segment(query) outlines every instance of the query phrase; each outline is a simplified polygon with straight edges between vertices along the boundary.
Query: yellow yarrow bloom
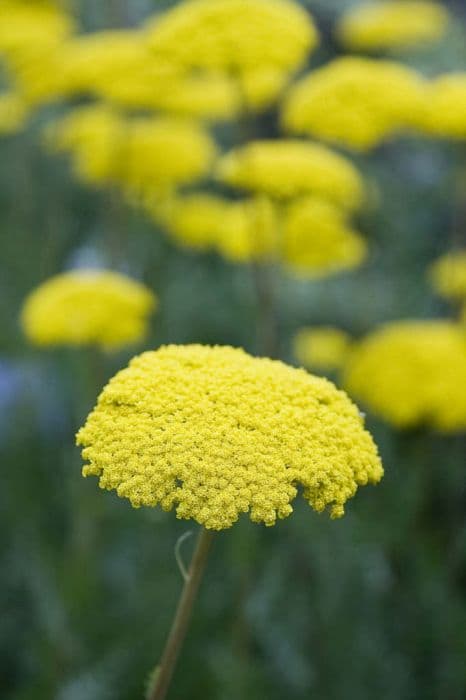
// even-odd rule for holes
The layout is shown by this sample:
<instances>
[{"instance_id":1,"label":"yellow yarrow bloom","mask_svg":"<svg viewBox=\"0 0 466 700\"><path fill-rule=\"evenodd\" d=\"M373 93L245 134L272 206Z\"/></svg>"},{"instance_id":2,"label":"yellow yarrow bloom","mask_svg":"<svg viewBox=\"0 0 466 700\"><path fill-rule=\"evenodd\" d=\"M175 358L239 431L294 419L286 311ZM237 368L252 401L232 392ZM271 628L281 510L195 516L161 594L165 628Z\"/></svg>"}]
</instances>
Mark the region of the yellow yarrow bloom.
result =
<instances>
[{"instance_id":1,"label":"yellow yarrow bloom","mask_svg":"<svg viewBox=\"0 0 466 700\"><path fill-rule=\"evenodd\" d=\"M28 114L27 108L22 99L16 93L4 93L0 95L0 134L11 134L21 129L25 124Z\"/></svg>"},{"instance_id":2,"label":"yellow yarrow bloom","mask_svg":"<svg viewBox=\"0 0 466 700\"><path fill-rule=\"evenodd\" d=\"M277 205L264 196L232 201L212 194L195 193L191 195L176 198L162 212L157 208L152 212L163 224L174 239L183 246L199 250L215 250L228 260L238 263L245 263L267 260L282 263L292 273L304 277L313 278L325 276L358 266L365 259L367 247L363 238L349 227L344 211L327 201L316 197L308 197L283 205Z\"/></svg>"},{"instance_id":3,"label":"yellow yarrow bloom","mask_svg":"<svg viewBox=\"0 0 466 700\"><path fill-rule=\"evenodd\" d=\"M286 211L283 226L282 260L297 275L318 278L358 267L367 257L367 244L360 234L353 230L348 223L346 212L334 204L318 197L308 197L292 202Z\"/></svg>"},{"instance_id":4,"label":"yellow yarrow bloom","mask_svg":"<svg viewBox=\"0 0 466 700\"><path fill-rule=\"evenodd\" d=\"M57 45L71 35L75 27L73 18L62 10L55 4L39 0L0 0L0 53L9 57L30 48L41 49Z\"/></svg>"},{"instance_id":5,"label":"yellow yarrow bloom","mask_svg":"<svg viewBox=\"0 0 466 700\"><path fill-rule=\"evenodd\" d=\"M416 125L422 131L434 136L457 139L466 139L466 71L442 75L428 84L425 96L424 110L420 113Z\"/></svg>"},{"instance_id":6,"label":"yellow yarrow bloom","mask_svg":"<svg viewBox=\"0 0 466 700\"><path fill-rule=\"evenodd\" d=\"M291 88L285 100L282 117L285 129L291 132L307 134L363 151L372 148L399 131L417 123L423 110L425 96L423 80L412 70L394 62L354 57L337 58L325 66L314 71Z\"/></svg>"},{"instance_id":7,"label":"yellow yarrow bloom","mask_svg":"<svg viewBox=\"0 0 466 700\"><path fill-rule=\"evenodd\" d=\"M396 49L414 46L437 40L444 36L450 20L450 16L447 9L438 3L425 0L389 0L385 2L370 3L357 5L344 14L337 26L337 36L345 46L351 49L372 51L382 49Z\"/></svg>"},{"instance_id":8,"label":"yellow yarrow bloom","mask_svg":"<svg viewBox=\"0 0 466 700\"><path fill-rule=\"evenodd\" d=\"M446 298L456 299L460 301L466 301L466 250L462 250L448 253L437 260L431 268L430 273L430 277L435 290L442 296Z\"/></svg>"},{"instance_id":9,"label":"yellow yarrow bloom","mask_svg":"<svg viewBox=\"0 0 466 700\"><path fill-rule=\"evenodd\" d=\"M350 356L344 371L344 385L349 393L367 405L372 411L397 427L412 427L423 423L445 432L466 429L466 335L459 325L446 321L402 321L388 324L377 330L358 343Z\"/></svg>"},{"instance_id":10,"label":"yellow yarrow bloom","mask_svg":"<svg viewBox=\"0 0 466 700\"><path fill-rule=\"evenodd\" d=\"M25 334L32 343L43 347L61 345L79 346L86 345L96 345L106 349L114 349L138 342L146 335L149 314L156 308L157 302L155 295L145 286L123 275L114 272L89 269L79 269L52 277L37 288L26 298L21 314L21 323Z\"/></svg>"},{"instance_id":11,"label":"yellow yarrow bloom","mask_svg":"<svg viewBox=\"0 0 466 700\"><path fill-rule=\"evenodd\" d=\"M275 198L290 198L311 193L325 197L346 208L356 208L361 204L364 197L364 187L362 179L355 167L349 160L322 145L298 140L254 141L229 152L218 162L217 173L218 179L231 186L243 190L263 193Z\"/></svg>"},{"instance_id":12,"label":"yellow yarrow bloom","mask_svg":"<svg viewBox=\"0 0 466 700\"><path fill-rule=\"evenodd\" d=\"M341 367L346 359L351 345L351 338L347 333L337 328L336 327L309 327L300 329L296 334L293 340L293 350L296 358L303 366L324 371L337 369Z\"/></svg>"},{"instance_id":13,"label":"yellow yarrow bloom","mask_svg":"<svg viewBox=\"0 0 466 700\"><path fill-rule=\"evenodd\" d=\"M142 117L128 122L127 137L122 150L123 165L121 183L130 193L145 195L193 182L207 175L211 169L216 153L216 147L207 130L194 121L165 117Z\"/></svg>"},{"instance_id":14,"label":"yellow yarrow bloom","mask_svg":"<svg viewBox=\"0 0 466 700\"><path fill-rule=\"evenodd\" d=\"M98 476L100 488L115 490L120 497L128 498L134 507L160 505L165 511L175 508L178 519L193 519L208 529L221 530L230 527L242 513L248 513L252 521L272 526L277 519L289 516L293 509L291 504L302 485L304 497L317 512L329 510L331 517L343 516L345 502L354 495L359 485L379 482L383 472L377 450L356 406L330 382L273 360L254 358L239 349L196 345L180 346L171 345L135 357L127 368L115 375L101 393L97 405L77 435L77 443L83 447L83 476Z\"/></svg>"},{"instance_id":15,"label":"yellow yarrow bloom","mask_svg":"<svg viewBox=\"0 0 466 700\"><path fill-rule=\"evenodd\" d=\"M209 70L219 70L238 74L262 68L273 68L288 72L295 70L303 63L309 53L317 44L318 36L310 15L297 4L288 0L189 0L150 21L147 29L153 50L157 58L190 68Z\"/></svg>"},{"instance_id":16,"label":"yellow yarrow bloom","mask_svg":"<svg viewBox=\"0 0 466 700\"><path fill-rule=\"evenodd\" d=\"M122 150L127 139L126 125L122 117L114 110L107 106L99 104L73 109L61 119L54 122L47 127L45 134L45 143L51 151L64 151L70 153L74 171L77 177L85 182L95 185L115 182L119 179L123 165L122 160Z\"/></svg>"},{"instance_id":17,"label":"yellow yarrow bloom","mask_svg":"<svg viewBox=\"0 0 466 700\"><path fill-rule=\"evenodd\" d=\"M47 142L51 148L67 151L71 154L75 173L84 181L96 184L112 183L120 186L130 194L147 195L192 182L208 173L216 153L216 147L208 132L196 122L172 118L145 117L126 119L113 109L103 104L95 104L74 110L47 129Z\"/></svg>"}]
</instances>

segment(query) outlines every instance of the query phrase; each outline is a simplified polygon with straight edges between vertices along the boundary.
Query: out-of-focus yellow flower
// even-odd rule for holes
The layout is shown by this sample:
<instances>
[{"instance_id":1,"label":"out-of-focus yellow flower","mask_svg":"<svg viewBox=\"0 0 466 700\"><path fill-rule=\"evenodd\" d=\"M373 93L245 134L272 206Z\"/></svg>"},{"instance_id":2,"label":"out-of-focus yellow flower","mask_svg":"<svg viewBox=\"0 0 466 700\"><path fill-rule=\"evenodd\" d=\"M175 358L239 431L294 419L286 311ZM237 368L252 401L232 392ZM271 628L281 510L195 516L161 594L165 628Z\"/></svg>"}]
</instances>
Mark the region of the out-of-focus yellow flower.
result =
<instances>
[{"instance_id":1,"label":"out-of-focus yellow flower","mask_svg":"<svg viewBox=\"0 0 466 700\"><path fill-rule=\"evenodd\" d=\"M48 126L46 132L46 143L51 150L62 150L71 154L73 166L76 176L85 182L92 184L99 184L114 183L120 178L123 165L123 151L127 138L127 132L125 121L110 107L100 104L96 104L73 109L64 117Z\"/></svg>"},{"instance_id":2,"label":"out-of-focus yellow flower","mask_svg":"<svg viewBox=\"0 0 466 700\"><path fill-rule=\"evenodd\" d=\"M361 150L370 149L397 132L418 122L424 106L424 82L414 71L394 62L354 57L344 57L335 60L323 67L314 71L291 88L284 103L283 122L285 129L292 132L303 133Z\"/></svg>"},{"instance_id":3,"label":"out-of-focus yellow flower","mask_svg":"<svg viewBox=\"0 0 466 700\"><path fill-rule=\"evenodd\" d=\"M273 360L254 358L239 349L196 345L176 346L171 345L135 357L128 367L113 377L100 395L97 405L77 435L77 443L83 447L83 476L98 476L100 488L115 490L120 497L128 498L134 507L160 505L165 511L175 508L178 519L193 519L208 529L221 530L233 526L241 513L248 513L252 521L272 526L277 519L289 516L293 509L291 504L302 485L304 499L318 512L329 511L331 517L342 517L346 501L354 495L359 486L378 482L384 474L377 451L356 406L330 382Z\"/></svg>"},{"instance_id":4,"label":"out-of-focus yellow flower","mask_svg":"<svg viewBox=\"0 0 466 700\"><path fill-rule=\"evenodd\" d=\"M50 3L45 0L0 0L0 54L11 56L20 53L29 48L42 49L57 45L71 35L75 28L75 24L73 18L62 10L57 4Z\"/></svg>"},{"instance_id":5,"label":"out-of-focus yellow flower","mask_svg":"<svg viewBox=\"0 0 466 700\"><path fill-rule=\"evenodd\" d=\"M357 267L363 262L367 254L367 245L364 239L349 226L345 212L330 202L317 197L309 197L295 201L289 205L283 225L283 244L282 257L284 262L296 274L307 277L319 277L326 276Z\"/></svg>"},{"instance_id":6,"label":"out-of-focus yellow flower","mask_svg":"<svg viewBox=\"0 0 466 700\"><path fill-rule=\"evenodd\" d=\"M354 208L360 205L364 196L364 185L359 173L350 161L322 145L295 140L256 141L227 153L218 163L217 176L221 181L231 186L248 191L261 192L276 198L290 198L309 193L318 194L331 200L346 208Z\"/></svg>"},{"instance_id":7,"label":"out-of-focus yellow flower","mask_svg":"<svg viewBox=\"0 0 466 700\"><path fill-rule=\"evenodd\" d=\"M127 139L123 149L123 167L121 184L131 193L147 196L157 192L193 182L207 175L216 155L216 147L207 130L195 122L172 118L156 118L148 117L135 119L129 122Z\"/></svg>"},{"instance_id":8,"label":"out-of-focus yellow flower","mask_svg":"<svg viewBox=\"0 0 466 700\"><path fill-rule=\"evenodd\" d=\"M390 0L380 2L357 5L344 14L337 26L337 34L343 44L351 49L362 50L395 49L415 46L440 39L446 32L450 18L448 10L439 3L425 0Z\"/></svg>"},{"instance_id":9,"label":"out-of-focus yellow flower","mask_svg":"<svg viewBox=\"0 0 466 700\"><path fill-rule=\"evenodd\" d=\"M258 196L253 198L230 203L220 227L217 242L217 251L227 259L237 263L246 263L261 260L274 260L279 259L279 227L277 210L269 199L265 197Z\"/></svg>"},{"instance_id":10,"label":"out-of-focus yellow flower","mask_svg":"<svg viewBox=\"0 0 466 700\"><path fill-rule=\"evenodd\" d=\"M121 186L129 195L148 196L159 191L166 191L178 185L190 183L207 174L216 152L215 145L207 131L195 122L171 118L161 118L149 117L126 119L105 104L95 104L74 110L61 121L57 122L48 129L48 143L54 148L59 148L71 152L75 173L84 181L96 184L111 183Z\"/></svg>"},{"instance_id":11,"label":"out-of-focus yellow flower","mask_svg":"<svg viewBox=\"0 0 466 700\"><path fill-rule=\"evenodd\" d=\"M466 335L459 325L446 321L403 321L389 324L377 330L358 343L350 356L344 372L344 384L350 394L363 402L376 414L398 427L411 427L423 423L445 432L466 429Z\"/></svg>"},{"instance_id":12,"label":"out-of-focus yellow flower","mask_svg":"<svg viewBox=\"0 0 466 700\"><path fill-rule=\"evenodd\" d=\"M351 345L351 339L349 335L340 329L332 327L309 327L300 329L295 336L293 340L293 348L295 357L303 366L324 371L337 369L341 367L346 359Z\"/></svg>"},{"instance_id":13,"label":"out-of-focus yellow flower","mask_svg":"<svg viewBox=\"0 0 466 700\"><path fill-rule=\"evenodd\" d=\"M146 334L149 314L156 308L156 297L150 290L141 284L123 275L108 271L81 269L58 275L48 280L32 292L26 300L22 309L21 320L25 334L32 343L42 346L69 345L73 346L96 345L106 349L113 349L140 341Z\"/></svg>"},{"instance_id":14,"label":"out-of-focus yellow flower","mask_svg":"<svg viewBox=\"0 0 466 700\"><path fill-rule=\"evenodd\" d=\"M182 66L210 70L221 70L238 74L262 68L275 68L286 72L293 71L303 63L307 55L317 44L318 36L310 15L298 5L288 0L188 0L150 22L148 28L151 44L156 56Z\"/></svg>"},{"instance_id":15,"label":"out-of-focus yellow flower","mask_svg":"<svg viewBox=\"0 0 466 700\"><path fill-rule=\"evenodd\" d=\"M441 296L466 302L466 250L462 250L448 253L437 260L431 268L430 275L434 288Z\"/></svg>"},{"instance_id":16,"label":"out-of-focus yellow flower","mask_svg":"<svg viewBox=\"0 0 466 700\"><path fill-rule=\"evenodd\" d=\"M28 110L22 99L16 93L4 93L0 95L0 134L11 134L21 129L25 123L28 115Z\"/></svg>"},{"instance_id":17,"label":"out-of-focus yellow flower","mask_svg":"<svg viewBox=\"0 0 466 700\"><path fill-rule=\"evenodd\" d=\"M295 275L314 278L329 275L358 266L366 256L366 244L363 238L349 226L344 212L333 204L316 197L309 197L282 205L276 204L264 196L232 201L215 195L198 193L192 195L175 198L162 213L157 207L153 212L157 219L162 222L175 240L185 247L201 250L215 250L225 258L237 263L245 263L268 260L281 263Z\"/></svg>"},{"instance_id":18,"label":"out-of-focus yellow flower","mask_svg":"<svg viewBox=\"0 0 466 700\"><path fill-rule=\"evenodd\" d=\"M425 96L424 110L419 114L416 126L422 131L437 136L456 139L466 139L466 71L442 75L428 84Z\"/></svg>"}]
</instances>

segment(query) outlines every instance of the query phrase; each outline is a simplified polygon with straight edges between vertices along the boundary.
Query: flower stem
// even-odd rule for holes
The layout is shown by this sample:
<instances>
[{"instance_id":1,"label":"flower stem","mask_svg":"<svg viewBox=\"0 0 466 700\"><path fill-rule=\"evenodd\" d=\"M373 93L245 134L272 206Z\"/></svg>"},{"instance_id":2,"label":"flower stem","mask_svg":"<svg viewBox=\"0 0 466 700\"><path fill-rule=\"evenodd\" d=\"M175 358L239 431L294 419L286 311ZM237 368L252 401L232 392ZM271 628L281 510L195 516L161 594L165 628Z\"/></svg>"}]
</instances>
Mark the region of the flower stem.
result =
<instances>
[{"instance_id":1,"label":"flower stem","mask_svg":"<svg viewBox=\"0 0 466 700\"><path fill-rule=\"evenodd\" d=\"M155 671L153 680L147 693L146 700L162 700L166 697L179 653L185 639L191 616L194 603L205 568L214 532L202 528L199 535L189 568L187 576L160 663Z\"/></svg>"},{"instance_id":2,"label":"flower stem","mask_svg":"<svg viewBox=\"0 0 466 700\"><path fill-rule=\"evenodd\" d=\"M252 265L252 273L256 296L257 304L257 345L259 354L264 355L273 359L277 359L279 355L279 350L278 346L279 342L276 313L276 303L273 277L276 273L271 264L267 261L263 262L257 261Z\"/></svg>"}]
</instances>

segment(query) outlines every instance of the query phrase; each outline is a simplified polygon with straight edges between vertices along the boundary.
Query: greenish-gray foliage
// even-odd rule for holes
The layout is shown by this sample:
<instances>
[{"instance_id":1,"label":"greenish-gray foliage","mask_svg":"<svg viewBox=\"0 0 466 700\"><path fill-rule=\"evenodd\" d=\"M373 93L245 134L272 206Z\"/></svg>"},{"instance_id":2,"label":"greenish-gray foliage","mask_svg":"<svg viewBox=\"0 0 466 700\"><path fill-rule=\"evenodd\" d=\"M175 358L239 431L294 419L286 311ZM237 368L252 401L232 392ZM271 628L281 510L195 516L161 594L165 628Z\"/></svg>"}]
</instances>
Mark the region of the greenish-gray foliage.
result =
<instances>
[{"instance_id":1,"label":"greenish-gray foliage","mask_svg":"<svg viewBox=\"0 0 466 700\"><path fill-rule=\"evenodd\" d=\"M168 342L230 343L257 352L257 310L250 270L228 264L216 256L189 253L174 246L145 216L118 201L112 193L93 191L73 180L66 159L46 155L40 145L40 128L48 113L41 113L25 133L0 139L0 228L2 259L0 302L0 434L3 480L0 496L1 528L0 697L4 700L132 700L142 697L144 684L161 651L182 582L173 553L178 536L195 527L157 509L135 510L114 495L99 491L94 479L82 480L74 435L105 381L138 350ZM466 542L465 443L460 436L442 437L424 429L398 433L367 416L383 455L387 476L377 488L364 488L348 506L346 518L335 522L314 513L298 498L294 515L270 530L244 520L218 536L170 697L224 700L322 697L326 700L462 700L466 695ZM300 325L317 323L336 324L359 337L381 321L398 318L446 316L453 311L432 295L424 274L430 262L466 234L454 193L461 162L460 148L421 139L402 139L357 160L372 185L372 203L357 222L370 241L371 259L359 270L314 284L283 276L276 282L282 358L292 362L290 339ZM111 357L75 350L42 352L28 346L18 329L17 314L27 291L49 276L82 261L109 265L143 279L161 298L147 344ZM149 2L83 2L74 2L88 28L135 23L149 11ZM448 42L404 59L430 74L465 66L464 28L457 26ZM343 2L309 0L307 4L327 30ZM313 66L338 49L324 45ZM154 2L151 9L167 7L170 2ZM188 558L192 539L182 549Z\"/></svg>"}]
</instances>

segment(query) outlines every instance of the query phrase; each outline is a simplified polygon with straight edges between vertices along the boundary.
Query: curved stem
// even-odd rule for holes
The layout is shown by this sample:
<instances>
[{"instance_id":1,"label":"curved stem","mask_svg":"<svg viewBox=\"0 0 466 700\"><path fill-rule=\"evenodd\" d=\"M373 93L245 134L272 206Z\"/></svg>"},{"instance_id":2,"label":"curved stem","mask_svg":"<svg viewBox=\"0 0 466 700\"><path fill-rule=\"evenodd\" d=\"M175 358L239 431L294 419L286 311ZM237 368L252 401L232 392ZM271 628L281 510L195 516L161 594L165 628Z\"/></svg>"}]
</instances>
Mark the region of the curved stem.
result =
<instances>
[{"instance_id":1,"label":"curved stem","mask_svg":"<svg viewBox=\"0 0 466 700\"><path fill-rule=\"evenodd\" d=\"M155 668L154 677L147 694L146 700L162 700L166 697L180 650L185 639L191 616L194 603L205 568L214 532L202 528L199 535L180 599L179 600L177 609L159 666Z\"/></svg>"}]
</instances>

